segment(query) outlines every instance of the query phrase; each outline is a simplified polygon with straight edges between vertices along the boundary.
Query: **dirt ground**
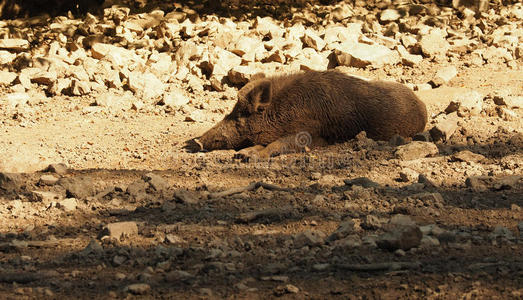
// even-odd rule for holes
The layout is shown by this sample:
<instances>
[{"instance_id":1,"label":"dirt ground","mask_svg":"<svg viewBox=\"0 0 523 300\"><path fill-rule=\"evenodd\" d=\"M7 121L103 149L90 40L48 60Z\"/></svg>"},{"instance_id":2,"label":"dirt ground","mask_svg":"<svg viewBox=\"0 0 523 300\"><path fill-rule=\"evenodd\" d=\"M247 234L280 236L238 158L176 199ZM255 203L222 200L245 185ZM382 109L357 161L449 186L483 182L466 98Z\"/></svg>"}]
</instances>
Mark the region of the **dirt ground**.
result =
<instances>
[{"instance_id":1,"label":"dirt ground","mask_svg":"<svg viewBox=\"0 0 523 300\"><path fill-rule=\"evenodd\" d=\"M397 156L398 145L388 141L374 141L364 137L302 153L284 155L261 161L242 162L229 150L190 154L183 148L186 140L197 137L223 118L236 102L236 87L220 92L206 90L192 94L189 105L200 107L201 121L187 122L187 112L150 104L139 110L123 110L91 105L101 92L80 96L48 95L35 86L32 105L16 112L0 111L0 299L114 299L267 299L279 297L286 299L522 299L523 291L523 107L513 106L508 117L492 99L500 94L523 97L523 62L517 59L511 68L504 61L474 65L465 60L423 62L415 67L387 66L380 69L341 67L344 72L369 78L415 84L428 83L442 66L456 66L459 75L441 87L415 92L427 106L429 119L426 129L431 129L454 97L472 89L482 95L481 113L459 117L455 133L445 141L434 142L438 152L407 159ZM423 239L405 250L383 246L383 236L405 226L423 232ZM69 170L47 170L48 165L63 163ZM113 223L122 226L123 235L105 228ZM367 179L353 183L348 180L362 177Z\"/></svg>"}]
</instances>

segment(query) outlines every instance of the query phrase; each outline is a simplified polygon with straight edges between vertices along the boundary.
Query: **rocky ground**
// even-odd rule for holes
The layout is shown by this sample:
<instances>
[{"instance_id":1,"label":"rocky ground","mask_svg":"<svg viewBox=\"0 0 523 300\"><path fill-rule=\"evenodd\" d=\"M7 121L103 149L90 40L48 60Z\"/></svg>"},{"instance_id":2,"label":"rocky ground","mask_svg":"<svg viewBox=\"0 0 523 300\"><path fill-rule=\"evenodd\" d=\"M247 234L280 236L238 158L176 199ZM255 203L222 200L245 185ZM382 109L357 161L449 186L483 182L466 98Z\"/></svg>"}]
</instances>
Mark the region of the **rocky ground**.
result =
<instances>
[{"instance_id":1,"label":"rocky ground","mask_svg":"<svg viewBox=\"0 0 523 300\"><path fill-rule=\"evenodd\" d=\"M114 7L107 0L102 13L77 16L71 14L0 21L0 299L91 298L336 298L521 299L523 295L523 118L523 5L483 1L452 1L454 5L437 5L429 1L353 1L325 5L314 3L226 2L219 14L204 14L205 6L154 1L154 6L141 6L125 1ZM235 103L237 90L259 71L268 74L335 68L356 76L401 82L411 87L426 104L430 115L426 130L410 140L372 141L362 133L353 141L260 161L243 162L234 158L234 150L191 154L182 149L186 140L197 137L228 113Z\"/></svg>"}]
</instances>

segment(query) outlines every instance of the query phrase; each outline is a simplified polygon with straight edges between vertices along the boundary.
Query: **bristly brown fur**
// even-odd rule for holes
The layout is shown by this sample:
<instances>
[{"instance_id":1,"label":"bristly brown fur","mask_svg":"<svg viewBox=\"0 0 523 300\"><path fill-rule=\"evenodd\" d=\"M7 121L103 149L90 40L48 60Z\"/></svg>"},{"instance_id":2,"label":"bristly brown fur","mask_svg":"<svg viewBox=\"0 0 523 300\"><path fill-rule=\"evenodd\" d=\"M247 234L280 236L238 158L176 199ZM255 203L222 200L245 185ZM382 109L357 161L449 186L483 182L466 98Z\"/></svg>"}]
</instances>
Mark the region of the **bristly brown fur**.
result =
<instances>
[{"instance_id":1,"label":"bristly brown fur","mask_svg":"<svg viewBox=\"0 0 523 300\"><path fill-rule=\"evenodd\" d=\"M266 145L286 136L306 131L314 138L320 138L332 143L350 139L362 131L366 131L368 137L378 140L387 140L396 135L409 137L424 130L427 120L426 107L411 90L402 84L379 81L368 81L347 75L337 71L327 71L321 72L312 71L302 73L266 78L262 76L244 86L238 93L238 101L232 112L199 139L206 150L223 149L237 149L251 145Z\"/></svg>"}]
</instances>

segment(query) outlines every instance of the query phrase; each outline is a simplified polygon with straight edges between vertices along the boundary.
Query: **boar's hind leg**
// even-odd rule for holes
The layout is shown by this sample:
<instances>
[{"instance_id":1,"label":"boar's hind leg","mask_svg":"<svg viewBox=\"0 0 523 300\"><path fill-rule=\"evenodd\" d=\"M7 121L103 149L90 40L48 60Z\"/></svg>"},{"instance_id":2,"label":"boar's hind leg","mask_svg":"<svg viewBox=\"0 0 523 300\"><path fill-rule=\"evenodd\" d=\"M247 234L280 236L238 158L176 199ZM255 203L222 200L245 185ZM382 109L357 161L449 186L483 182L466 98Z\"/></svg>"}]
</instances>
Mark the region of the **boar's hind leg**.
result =
<instances>
[{"instance_id":1,"label":"boar's hind leg","mask_svg":"<svg viewBox=\"0 0 523 300\"><path fill-rule=\"evenodd\" d=\"M255 155L257 155L257 153L265 148L265 146L260 145L256 145L251 147L250 147L242 149L243 150L238 151L236 157L239 158L244 158L251 157Z\"/></svg>"},{"instance_id":2,"label":"boar's hind leg","mask_svg":"<svg viewBox=\"0 0 523 300\"><path fill-rule=\"evenodd\" d=\"M243 157L250 157L267 158L283 154L304 152L315 146L322 146L328 144L324 139L317 137L312 138L310 134L302 133L298 133L281 138L269 144L265 147L259 145L241 150L239 154L244 154Z\"/></svg>"}]
</instances>

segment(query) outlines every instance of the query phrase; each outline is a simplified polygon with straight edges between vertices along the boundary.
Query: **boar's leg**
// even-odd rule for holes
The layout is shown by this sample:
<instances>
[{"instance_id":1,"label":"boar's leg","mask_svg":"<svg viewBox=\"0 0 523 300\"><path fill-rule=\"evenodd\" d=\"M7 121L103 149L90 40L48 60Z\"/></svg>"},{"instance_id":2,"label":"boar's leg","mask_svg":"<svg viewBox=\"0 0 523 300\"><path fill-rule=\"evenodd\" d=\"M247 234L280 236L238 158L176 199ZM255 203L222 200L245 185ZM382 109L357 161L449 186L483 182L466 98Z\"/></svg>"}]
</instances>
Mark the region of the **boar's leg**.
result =
<instances>
[{"instance_id":1,"label":"boar's leg","mask_svg":"<svg viewBox=\"0 0 523 300\"><path fill-rule=\"evenodd\" d=\"M317 137L313 137L309 134L304 132L286 136L275 141L269 144L265 147L258 145L243 149L239 153L240 157L247 158L253 157L260 158L268 158L283 154L304 152L309 151L310 148L314 147L327 145L327 142L323 138Z\"/></svg>"},{"instance_id":2,"label":"boar's leg","mask_svg":"<svg viewBox=\"0 0 523 300\"><path fill-rule=\"evenodd\" d=\"M255 155L259 152L265 148L265 146L260 145L257 145L250 147L242 149L243 150L238 151L236 157L240 158L244 158L251 157Z\"/></svg>"}]
</instances>

